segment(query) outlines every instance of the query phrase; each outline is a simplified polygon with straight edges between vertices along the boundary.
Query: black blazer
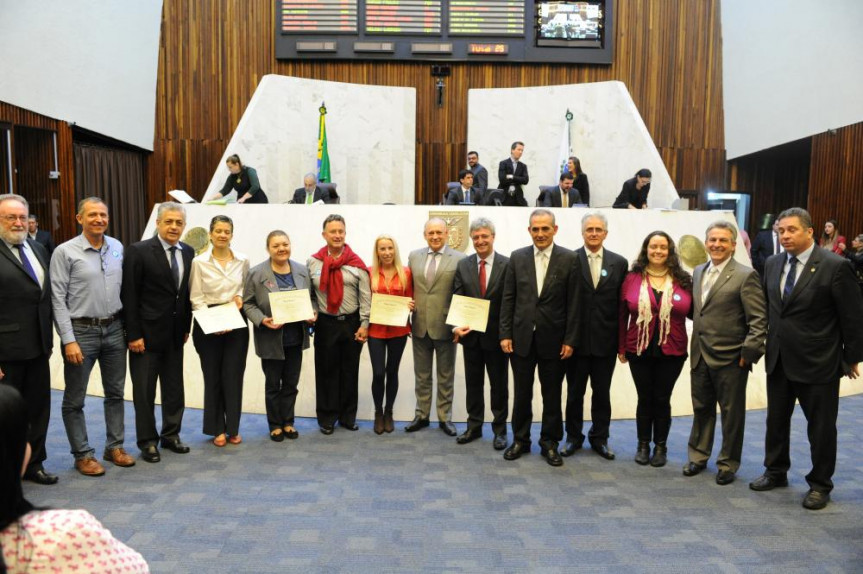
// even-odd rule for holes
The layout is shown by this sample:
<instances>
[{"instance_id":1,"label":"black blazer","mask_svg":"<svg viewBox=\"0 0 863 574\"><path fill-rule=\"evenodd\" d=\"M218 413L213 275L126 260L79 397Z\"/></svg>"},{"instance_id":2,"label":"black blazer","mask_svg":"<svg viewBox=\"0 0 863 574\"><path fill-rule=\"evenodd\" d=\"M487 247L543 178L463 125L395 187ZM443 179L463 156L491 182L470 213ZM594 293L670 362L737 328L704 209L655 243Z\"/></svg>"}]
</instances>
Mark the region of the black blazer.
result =
<instances>
[{"instance_id":1,"label":"black blazer","mask_svg":"<svg viewBox=\"0 0 863 574\"><path fill-rule=\"evenodd\" d=\"M525 358L528 354L535 336L537 357L544 359L559 358L561 344L577 347L580 262L574 252L555 244L549 262L541 294L537 295L536 276L533 245L512 252L506 275L500 318L500 339L513 339L513 352Z\"/></svg>"},{"instance_id":2,"label":"black blazer","mask_svg":"<svg viewBox=\"0 0 863 574\"><path fill-rule=\"evenodd\" d=\"M650 188L650 183L643 186L641 190L636 189L636 184L637 178L634 177L625 181L620 192L613 205L614 208L628 208L629 205L633 205L636 208L640 209L646 204Z\"/></svg>"},{"instance_id":3,"label":"black blazer","mask_svg":"<svg viewBox=\"0 0 863 574\"><path fill-rule=\"evenodd\" d=\"M333 201L329 193L324 191L318 186L316 186L313 195L313 203L322 200L328 204L333 202ZM292 203L297 204L305 204L306 196L305 188L299 188L295 190Z\"/></svg>"},{"instance_id":4,"label":"black blazer","mask_svg":"<svg viewBox=\"0 0 863 574\"><path fill-rule=\"evenodd\" d=\"M762 230L758 232L752 242L750 251L753 267L759 274L762 278L764 275L764 268L767 258L777 253L773 235L773 230L771 229Z\"/></svg>"},{"instance_id":5,"label":"black blazer","mask_svg":"<svg viewBox=\"0 0 863 574\"><path fill-rule=\"evenodd\" d=\"M841 257L816 246L806 265L801 268L793 289L786 301L781 300L780 279L787 257L786 252L772 256L766 261L763 285L768 304L768 328L766 362L766 373L772 374L781 358L784 372L789 380L806 384L825 384L835 382L848 371L849 365L863 361L863 300L850 264Z\"/></svg>"},{"instance_id":6,"label":"black blazer","mask_svg":"<svg viewBox=\"0 0 863 574\"><path fill-rule=\"evenodd\" d=\"M484 193L488 187L488 173L485 167L478 163L475 168L468 167L471 171L474 177L474 183L471 189L477 190Z\"/></svg>"},{"instance_id":7,"label":"black blazer","mask_svg":"<svg viewBox=\"0 0 863 574\"><path fill-rule=\"evenodd\" d=\"M52 254L56 247L52 236L50 232L44 230L38 229L36 233L35 241L42 245L46 250L49 256Z\"/></svg>"},{"instance_id":8,"label":"black blazer","mask_svg":"<svg viewBox=\"0 0 863 574\"><path fill-rule=\"evenodd\" d=\"M28 237L27 242L39 261L31 261L31 265L41 265L44 272L44 279L42 288L34 282L14 253L8 248L4 242L0 241L0 324L0 361L17 361L33 359L45 354L50 354L53 344L51 293L49 271L49 258L45 249L39 244Z\"/></svg>"},{"instance_id":9,"label":"black blazer","mask_svg":"<svg viewBox=\"0 0 863 574\"><path fill-rule=\"evenodd\" d=\"M502 205L506 205L511 206L515 205L522 206L527 206L523 191L522 186L529 183L529 178L527 165L521 161L517 162L517 167L514 173L511 157L499 162L498 179L499 177L499 189L502 189L504 193L504 199ZM508 191L510 185L515 185L515 190L514 195L510 195ZM509 174L513 175L513 179L506 179Z\"/></svg>"},{"instance_id":10,"label":"black blazer","mask_svg":"<svg viewBox=\"0 0 863 574\"><path fill-rule=\"evenodd\" d=\"M578 258L580 267L579 316L579 344L573 353L577 356L612 356L617 354L618 348L619 313L620 291L628 269L628 262L624 257L603 248L602 269L599 284L594 288L586 251L583 247L575 251Z\"/></svg>"},{"instance_id":11,"label":"black blazer","mask_svg":"<svg viewBox=\"0 0 863 574\"><path fill-rule=\"evenodd\" d=\"M448 205L459 205L465 201L461 185L458 186L449 190L445 204ZM471 190L471 204L480 205L484 205L484 195L482 192L478 191L472 187Z\"/></svg>"},{"instance_id":12,"label":"black blazer","mask_svg":"<svg viewBox=\"0 0 863 574\"><path fill-rule=\"evenodd\" d=\"M562 191L559 186L546 192L543 201L543 205L546 207L562 207ZM585 203L581 197L579 191L573 187L568 192L569 207L572 207L576 204L580 204Z\"/></svg>"},{"instance_id":13,"label":"black blazer","mask_svg":"<svg viewBox=\"0 0 863 574\"><path fill-rule=\"evenodd\" d=\"M590 189L587 175L584 172L575 177L573 188L578 190L582 204L590 205Z\"/></svg>"},{"instance_id":14,"label":"black blazer","mask_svg":"<svg viewBox=\"0 0 863 574\"><path fill-rule=\"evenodd\" d=\"M125 249L123 267L123 277L121 297L128 341L144 338L147 351L160 352L172 347L176 348L184 346L184 337L191 331L192 312L189 297L189 278L194 251L189 245L179 242L182 254L183 275L179 289L175 286L167 256L158 236L135 243Z\"/></svg>"},{"instance_id":15,"label":"black blazer","mask_svg":"<svg viewBox=\"0 0 863 574\"><path fill-rule=\"evenodd\" d=\"M500 348L499 325L505 278L509 261L508 257L495 252L491 272L487 280L485 297L481 297L480 290L478 268L478 259L476 254L464 258L458 262L453 286L454 294L470 297L486 299L490 301L489 318L485 333L471 332L464 337L460 338L460 342L467 347L473 347L480 346L484 349Z\"/></svg>"}]
</instances>

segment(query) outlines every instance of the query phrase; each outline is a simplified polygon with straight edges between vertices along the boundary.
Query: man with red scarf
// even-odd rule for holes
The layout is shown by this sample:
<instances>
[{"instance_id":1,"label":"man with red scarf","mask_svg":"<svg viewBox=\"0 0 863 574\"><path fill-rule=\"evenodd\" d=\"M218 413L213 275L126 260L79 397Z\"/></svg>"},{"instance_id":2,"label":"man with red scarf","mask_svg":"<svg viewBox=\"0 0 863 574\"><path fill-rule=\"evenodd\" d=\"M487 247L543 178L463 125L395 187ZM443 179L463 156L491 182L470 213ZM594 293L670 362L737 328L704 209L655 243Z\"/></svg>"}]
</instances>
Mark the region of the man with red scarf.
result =
<instances>
[{"instance_id":1,"label":"man with red scarf","mask_svg":"<svg viewBox=\"0 0 863 574\"><path fill-rule=\"evenodd\" d=\"M313 286L313 305L317 315L314 340L315 354L316 401L317 419L321 432L326 435L332 434L337 420L341 427L354 431L358 429L356 418L358 398L358 372L361 349L367 338L371 301L370 281L366 265L345 242L346 230L344 217L332 213L324 220L322 236L328 244L310 257L307 264Z\"/></svg>"}]
</instances>

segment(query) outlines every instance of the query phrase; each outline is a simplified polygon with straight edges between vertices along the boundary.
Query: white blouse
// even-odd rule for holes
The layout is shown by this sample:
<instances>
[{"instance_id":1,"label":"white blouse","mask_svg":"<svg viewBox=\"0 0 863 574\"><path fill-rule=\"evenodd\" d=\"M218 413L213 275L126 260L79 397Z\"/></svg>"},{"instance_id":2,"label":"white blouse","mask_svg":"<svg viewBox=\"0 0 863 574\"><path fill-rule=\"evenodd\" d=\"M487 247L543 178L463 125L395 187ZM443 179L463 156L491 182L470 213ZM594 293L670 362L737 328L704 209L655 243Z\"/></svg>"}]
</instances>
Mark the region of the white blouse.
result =
<instances>
[{"instance_id":1,"label":"white blouse","mask_svg":"<svg viewBox=\"0 0 863 574\"><path fill-rule=\"evenodd\" d=\"M207 251L194 258L192 262L189 287L192 306L193 310L198 310L211 305L227 303L237 296L242 297L245 283L249 270L249 259L241 253L233 252L233 258L224 269L212 254L212 248Z\"/></svg>"}]
</instances>

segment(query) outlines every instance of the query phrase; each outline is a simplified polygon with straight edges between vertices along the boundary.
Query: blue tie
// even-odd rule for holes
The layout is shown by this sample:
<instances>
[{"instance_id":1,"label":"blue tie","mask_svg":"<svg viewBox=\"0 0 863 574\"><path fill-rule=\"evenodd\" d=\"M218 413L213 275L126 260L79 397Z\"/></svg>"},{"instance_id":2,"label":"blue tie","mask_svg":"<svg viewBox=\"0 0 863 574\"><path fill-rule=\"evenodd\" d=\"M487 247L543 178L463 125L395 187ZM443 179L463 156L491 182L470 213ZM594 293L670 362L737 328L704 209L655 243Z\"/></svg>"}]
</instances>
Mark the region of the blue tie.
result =
<instances>
[{"instance_id":1,"label":"blue tie","mask_svg":"<svg viewBox=\"0 0 863 574\"><path fill-rule=\"evenodd\" d=\"M176 256L177 246L170 247L171 255L171 272L176 286L178 290L180 286L179 265Z\"/></svg>"},{"instance_id":2,"label":"blue tie","mask_svg":"<svg viewBox=\"0 0 863 574\"><path fill-rule=\"evenodd\" d=\"M33 281L39 284L38 278L26 254L23 244L18 244L13 246L18 249L20 258L23 266L28 275L33 279Z\"/></svg>"},{"instance_id":3,"label":"blue tie","mask_svg":"<svg viewBox=\"0 0 863 574\"><path fill-rule=\"evenodd\" d=\"M796 279L796 266L799 260L794 256L789 257L789 269L783 291L783 301L787 300L787 299L793 290Z\"/></svg>"}]
</instances>

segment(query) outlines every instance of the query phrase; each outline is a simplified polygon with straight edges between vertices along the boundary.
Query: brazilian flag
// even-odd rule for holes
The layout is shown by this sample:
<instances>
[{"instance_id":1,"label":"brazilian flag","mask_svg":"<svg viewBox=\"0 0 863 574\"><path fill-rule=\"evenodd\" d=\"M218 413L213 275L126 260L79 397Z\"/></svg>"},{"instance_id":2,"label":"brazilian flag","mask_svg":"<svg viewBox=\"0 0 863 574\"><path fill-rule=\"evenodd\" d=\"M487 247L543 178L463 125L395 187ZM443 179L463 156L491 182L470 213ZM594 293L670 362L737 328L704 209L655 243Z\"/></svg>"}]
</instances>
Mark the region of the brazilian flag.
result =
<instances>
[{"instance_id":1,"label":"brazilian flag","mask_svg":"<svg viewBox=\"0 0 863 574\"><path fill-rule=\"evenodd\" d=\"M328 152L328 148L326 130L326 122L325 118L327 110L323 101L319 110L320 114L317 153L317 171L318 181L324 183L331 182L330 163Z\"/></svg>"}]
</instances>

